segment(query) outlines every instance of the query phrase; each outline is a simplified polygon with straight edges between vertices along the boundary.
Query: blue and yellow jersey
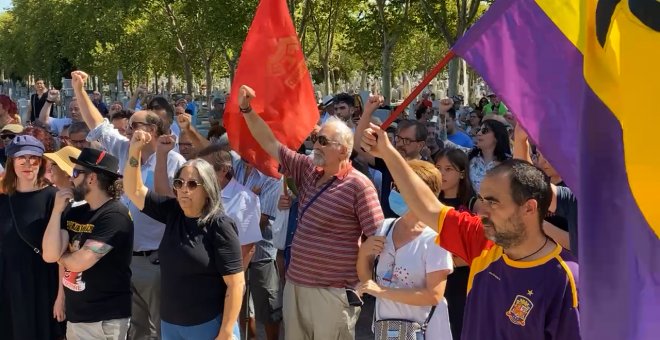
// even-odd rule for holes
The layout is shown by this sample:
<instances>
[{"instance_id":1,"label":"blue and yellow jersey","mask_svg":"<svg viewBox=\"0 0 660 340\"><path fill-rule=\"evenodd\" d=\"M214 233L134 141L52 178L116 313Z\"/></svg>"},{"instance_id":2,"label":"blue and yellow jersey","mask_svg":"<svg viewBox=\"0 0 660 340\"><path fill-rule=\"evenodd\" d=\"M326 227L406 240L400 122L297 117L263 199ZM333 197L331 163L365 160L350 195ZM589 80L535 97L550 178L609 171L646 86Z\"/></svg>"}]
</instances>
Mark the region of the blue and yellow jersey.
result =
<instances>
[{"instance_id":1,"label":"blue and yellow jersey","mask_svg":"<svg viewBox=\"0 0 660 340\"><path fill-rule=\"evenodd\" d=\"M480 218L465 212L461 213L447 207L440 214L438 226L438 244L470 264L470 274L468 284L468 293L464 317L463 339L579 339L579 318L577 289L578 273L578 265L570 253L557 244L553 251L542 258L532 261L515 261L507 257L503 252L503 248L486 239Z\"/></svg>"}]
</instances>

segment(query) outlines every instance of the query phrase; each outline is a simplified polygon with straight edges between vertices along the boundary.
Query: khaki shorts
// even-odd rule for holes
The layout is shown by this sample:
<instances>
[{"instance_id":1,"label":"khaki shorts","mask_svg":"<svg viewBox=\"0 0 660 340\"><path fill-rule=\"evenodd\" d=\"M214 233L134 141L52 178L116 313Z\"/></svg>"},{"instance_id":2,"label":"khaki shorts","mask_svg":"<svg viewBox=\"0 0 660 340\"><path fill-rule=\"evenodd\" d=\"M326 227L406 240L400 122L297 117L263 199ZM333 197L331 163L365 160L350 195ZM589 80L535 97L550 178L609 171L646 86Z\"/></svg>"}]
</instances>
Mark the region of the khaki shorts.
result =
<instances>
[{"instance_id":1,"label":"khaki shorts","mask_svg":"<svg viewBox=\"0 0 660 340\"><path fill-rule=\"evenodd\" d=\"M317 288L298 286L287 280L284 290L283 306L285 333L286 339L306 340L319 339L355 340L355 327L360 311L360 307L354 307L349 305L344 288Z\"/></svg>"}]
</instances>

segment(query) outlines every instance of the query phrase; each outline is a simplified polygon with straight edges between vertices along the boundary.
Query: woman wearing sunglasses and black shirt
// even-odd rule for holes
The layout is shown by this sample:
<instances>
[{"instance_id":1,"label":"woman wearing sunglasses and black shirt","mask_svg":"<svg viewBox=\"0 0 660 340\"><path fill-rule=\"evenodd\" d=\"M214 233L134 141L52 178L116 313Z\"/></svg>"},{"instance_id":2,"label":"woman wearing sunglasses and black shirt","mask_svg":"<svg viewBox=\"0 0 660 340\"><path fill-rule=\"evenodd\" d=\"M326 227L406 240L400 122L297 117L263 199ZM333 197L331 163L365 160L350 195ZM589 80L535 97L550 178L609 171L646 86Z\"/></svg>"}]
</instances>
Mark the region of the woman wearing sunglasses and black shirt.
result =
<instances>
[{"instance_id":1,"label":"woman wearing sunglasses and black shirt","mask_svg":"<svg viewBox=\"0 0 660 340\"><path fill-rule=\"evenodd\" d=\"M237 321L241 307L244 285L241 249L236 226L224 213L220 198L220 191L213 168L208 162L200 159L191 160L182 165L175 174L174 187L175 198L162 196L150 191L143 184L139 171L142 148L150 142L150 134L138 130L133 133L129 151L129 158L124 171L124 187L126 195L142 212L167 225L159 249L161 272L161 331L163 339L215 339L230 340L234 336L239 337Z\"/></svg>"}]
</instances>

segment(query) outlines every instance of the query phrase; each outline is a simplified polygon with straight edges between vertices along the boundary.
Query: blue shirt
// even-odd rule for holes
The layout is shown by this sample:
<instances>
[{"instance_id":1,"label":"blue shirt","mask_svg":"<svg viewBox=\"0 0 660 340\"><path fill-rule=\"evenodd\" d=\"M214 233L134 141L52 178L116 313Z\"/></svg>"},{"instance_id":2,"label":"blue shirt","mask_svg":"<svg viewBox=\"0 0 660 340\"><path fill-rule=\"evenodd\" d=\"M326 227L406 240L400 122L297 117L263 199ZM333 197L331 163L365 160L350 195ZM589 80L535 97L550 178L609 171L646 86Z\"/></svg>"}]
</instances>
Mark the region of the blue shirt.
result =
<instances>
[{"instance_id":1,"label":"blue shirt","mask_svg":"<svg viewBox=\"0 0 660 340\"><path fill-rule=\"evenodd\" d=\"M448 140L449 140L454 143L463 147L469 148L473 148L474 144L472 138L468 136L468 135L461 131L457 131L453 134L447 136Z\"/></svg>"},{"instance_id":2,"label":"blue shirt","mask_svg":"<svg viewBox=\"0 0 660 340\"><path fill-rule=\"evenodd\" d=\"M187 104L186 109L191 111L191 115L194 116L196 115L197 109L197 104L196 106L195 102L191 102Z\"/></svg>"},{"instance_id":3,"label":"blue shirt","mask_svg":"<svg viewBox=\"0 0 660 340\"><path fill-rule=\"evenodd\" d=\"M273 243L272 222L275 218L277 210L277 204L283 187L281 181L267 176L254 168L246 179L245 174L247 165L241 158L233 162L234 177L237 181L251 191L256 188L260 189L258 196L261 209L261 213L268 216L270 223L262 232L263 240L256 243L255 252L251 262L257 262L267 260L276 260L277 249Z\"/></svg>"}]
</instances>

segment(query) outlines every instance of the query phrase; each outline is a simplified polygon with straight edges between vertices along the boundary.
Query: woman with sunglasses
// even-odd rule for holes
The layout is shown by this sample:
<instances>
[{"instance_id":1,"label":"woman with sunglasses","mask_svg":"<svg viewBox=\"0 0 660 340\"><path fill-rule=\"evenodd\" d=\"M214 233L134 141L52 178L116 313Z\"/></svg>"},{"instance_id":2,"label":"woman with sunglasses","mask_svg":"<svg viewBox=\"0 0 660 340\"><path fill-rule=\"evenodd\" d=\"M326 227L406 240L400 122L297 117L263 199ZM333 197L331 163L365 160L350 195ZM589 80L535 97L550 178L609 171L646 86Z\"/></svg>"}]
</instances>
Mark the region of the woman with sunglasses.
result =
<instances>
[{"instance_id":1,"label":"woman with sunglasses","mask_svg":"<svg viewBox=\"0 0 660 340\"><path fill-rule=\"evenodd\" d=\"M470 167L469 178L475 191L478 192L481 182L485 176L487 171L504 161L511 158L511 152L509 134L505 125L497 120L487 119L482 122L481 128L477 131L476 140L476 146L469 152L468 157L470 161Z\"/></svg>"},{"instance_id":2,"label":"woman with sunglasses","mask_svg":"<svg viewBox=\"0 0 660 340\"><path fill-rule=\"evenodd\" d=\"M7 158L5 175L0 184L0 222L0 263L0 337L10 339L27 339L42 340L61 339L64 333L58 322L64 320L64 305L63 290L59 290L59 273L57 264L48 264L42 259L40 245L53 207L56 191L54 187L48 186L44 176L46 169L46 163L43 159L44 145L33 136L17 136L6 148Z\"/></svg>"},{"instance_id":3,"label":"woman with sunglasses","mask_svg":"<svg viewBox=\"0 0 660 340\"><path fill-rule=\"evenodd\" d=\"M237 320L239 316L244 288L244 282L241 249L236 226L224 213L219 188L213 167L202 159L189 160L177 170L173 184L175 198L158 195L145 186L139 173L141 150L152 140L149 133L139 130L134 132L130 144L128 159L124 172L124 190L129 199L145 214L165 224L166 228L159 248L161 275L161 331L163 339L215 339L230 340L234 336L239 337Z\"/></svg>"},{"instance_id":4,"label":"woman with sunglasses","mask_svg":"<svg viewBox=\"0 0 660 340\"><path fill-rule=\"evenodd\" d=\"M408 208L394 183L389 197L390 207L400 218L387 218L377 233L362 244L358 253L357 270L362 282L358 286L358 292L370 294L376 298L375 317L376 322L386 319L401 319L416 322L421 325L428 321L428 327L424 339L448 340L452 338L448 316L447 303L443 297L447 276L452 272L453 264L450 254L435 243L438 233L420 221ZM407 162L413 170L437 195L441 192L441 174L431 163L420 160L412 160ZM375 270L375 281L373 280L375 259L377 255L378 259Z\"/></svg>"}]
</instances>

